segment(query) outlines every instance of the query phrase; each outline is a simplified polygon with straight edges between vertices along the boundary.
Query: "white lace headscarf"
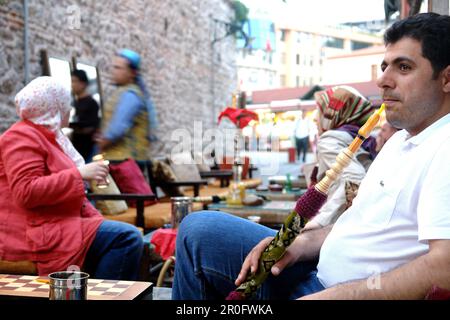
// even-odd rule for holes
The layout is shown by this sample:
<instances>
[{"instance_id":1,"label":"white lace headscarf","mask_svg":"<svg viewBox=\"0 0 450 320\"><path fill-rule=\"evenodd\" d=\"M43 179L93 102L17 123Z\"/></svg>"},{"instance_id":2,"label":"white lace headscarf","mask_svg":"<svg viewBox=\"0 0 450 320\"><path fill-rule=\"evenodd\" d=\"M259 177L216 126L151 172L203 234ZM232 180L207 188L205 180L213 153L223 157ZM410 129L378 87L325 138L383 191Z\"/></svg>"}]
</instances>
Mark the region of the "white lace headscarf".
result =
<instances>
[{"instance_id":1,"label":"white lace headscarf","mask_svg":"<svg viewBox=\"0 0 450 320\"><path fill-rule=\"evenodd\" d=\"M71 111L70 100L70 92L54 78L50 77L38 77L32 81L19 92L15 97L16 111L21 119L30 121L38 125L41 125L54 133L57 142L67 156L71 158L77 167L84 165L85 161L73 146L71 142L63 133L61 129L61 125L64 118Z\"/></svg>"}]
</instances>

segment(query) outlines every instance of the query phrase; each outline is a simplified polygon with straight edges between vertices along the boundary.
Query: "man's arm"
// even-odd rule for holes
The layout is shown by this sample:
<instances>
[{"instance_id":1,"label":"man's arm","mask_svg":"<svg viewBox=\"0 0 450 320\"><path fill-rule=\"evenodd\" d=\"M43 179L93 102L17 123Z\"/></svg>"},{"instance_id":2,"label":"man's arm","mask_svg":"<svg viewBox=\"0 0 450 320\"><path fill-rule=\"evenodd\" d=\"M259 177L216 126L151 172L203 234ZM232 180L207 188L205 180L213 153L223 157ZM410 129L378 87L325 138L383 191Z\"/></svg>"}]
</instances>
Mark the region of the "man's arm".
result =
<instances>
[{"instance_id":1,"label":"man's arm","mask_svg":"<svg viewBox=\"0 0 450 320\"><path fill-rule=\"evenodd\" d=\"M378 280L377 275L367 279L354 281L338 285L308 296L303 297L302 299L423 299L434 284L443 288L450 289L450 240L429 240L429 252L400 267L380 275Z\"/></svg>"},{"instance_id":2,"label":"man's arm","mask_svg":"<svg viewBox=\"0 0 450 320\"><path fill-rule=\"evenodd\" d=\"M303 229L300 234L294 242L298 242L298 247L300 254L298 260L301 261L306 261L317 260L323 243L330 232L333 226L333 224L317 229Z\"/></svg>"},{"instance_id":3,"label":"man's arm","mask_svg":"<svg viewBox=\"0 0 450 320\"><path fill-rule=\"evenodd\" d=\"M318 260L321 248L326 238L334 225L330 225L316 229L303 229L301 233L287 249L283 257L271 267L272 274L278 275L287 267L299 261L314 261ZM257 261L253 262L257 265Z\"/></svg>"}]
</instances>

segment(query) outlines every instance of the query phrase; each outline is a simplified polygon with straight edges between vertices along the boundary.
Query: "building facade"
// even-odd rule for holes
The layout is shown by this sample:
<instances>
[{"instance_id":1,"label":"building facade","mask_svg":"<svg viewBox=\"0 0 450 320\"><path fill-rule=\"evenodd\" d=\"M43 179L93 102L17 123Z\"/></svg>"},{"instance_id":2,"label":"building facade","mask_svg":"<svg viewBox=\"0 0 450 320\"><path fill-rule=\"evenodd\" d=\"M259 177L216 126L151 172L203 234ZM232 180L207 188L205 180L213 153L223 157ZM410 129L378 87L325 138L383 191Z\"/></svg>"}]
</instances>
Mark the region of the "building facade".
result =
<instances>
[{"instance_id":1,"label":"building facade","mask_svg":"<svg viewBox=\"0 0 450 320\"><path fill-rule=\"evenodd\" d=\"M325 84L332 85L344 83L364 82L375 81L381 73L381 63L384 57L385 47L381 45L354 51L350 53L331 55L324 60L323 67L323 83Z\"/></svg>"},{"instance_id":2,"label":"building facade","mask_svg":"<svg viewBox=\"0 0 450 320\"><path fill-rule=\"evenodd\" d=\"M281 21L277 25L277 53L279 64L278 72L279 82L279 87L291 87L308 86L324 83L324 77L325 71L324 62L328 57L339 54L348 54L356 50L369 47L376 45L380 45L382 41L381 37L371 34L366 34L352 28L343 26L329 27L292 25Z\"/></svg>"},{"instance_id":3,"label":"building facade","mask_svg":"<svg viewBox=\"0 0 450 320\"><path fill-rule=\"evenodd\" d=\"M272 2L271 7L260 6L248 1L250 6L248 28L249 36L253 39L249 48L240 48L237 62L239 83L242 90L249 91L278 88L308 86L324 83L325 70L324 63L328 57L340 54L348 54L356 50L382 44L382 38L374 32L350 26L341 25L331 26L324 26L317 24L308 24L299 19L286 18L283 14L277 14L270 10L278 7L286 9L280 0L279 4Z\"/></svg>"}]
</instances>

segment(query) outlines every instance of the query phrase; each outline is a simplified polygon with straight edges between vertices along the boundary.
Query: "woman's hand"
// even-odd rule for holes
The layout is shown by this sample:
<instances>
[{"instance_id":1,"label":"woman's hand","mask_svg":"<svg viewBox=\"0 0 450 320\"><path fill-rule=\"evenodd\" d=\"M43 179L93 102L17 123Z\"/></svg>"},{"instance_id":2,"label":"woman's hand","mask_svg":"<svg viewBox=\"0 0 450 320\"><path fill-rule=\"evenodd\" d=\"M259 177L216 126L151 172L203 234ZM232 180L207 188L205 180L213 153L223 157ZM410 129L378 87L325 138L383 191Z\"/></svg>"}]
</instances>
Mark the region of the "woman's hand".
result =
<instances>
[{"instance_id":1,"label":"woman's hand","mask_svg":"<svg viewBox=\"0 0 450 320\"><path fill-rule=\"evenodd\" d=\"M106 180L109 171L109 167L108 166L105 162L100 161L98 162L93 162L80 167L78 169L84 181L85 180L94 180L98 182L102 182Z\"/></svg>"}]
</instances>

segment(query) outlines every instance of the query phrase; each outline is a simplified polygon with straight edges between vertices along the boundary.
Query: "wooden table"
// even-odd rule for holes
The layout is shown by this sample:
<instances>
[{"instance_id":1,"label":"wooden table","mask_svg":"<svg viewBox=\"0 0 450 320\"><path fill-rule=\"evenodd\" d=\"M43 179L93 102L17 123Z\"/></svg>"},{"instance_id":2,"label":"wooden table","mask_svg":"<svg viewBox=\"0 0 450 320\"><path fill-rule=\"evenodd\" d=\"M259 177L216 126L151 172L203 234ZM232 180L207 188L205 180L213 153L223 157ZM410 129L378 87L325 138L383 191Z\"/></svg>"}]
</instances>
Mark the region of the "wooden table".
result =
<instances>
[{"instance_id":1,"label":"wooden table","mask_svg":"<svg viewBox=\"0 0 450 320\"><path fill-rule=\"evenodd\" d=\"M307 187L306 179L304 175L300 175L297 177L291 177L291 183L292 187L298 187L296 188L306 189ZM283 186L286 185L287 180L286 176L272 176L268 178L269 182L269 184L279 184Z\"/></svg>"},{"instance_id":2,"label":"wooden table","mask_svg":"<svg viewBox=\"0 0 450 320\"><path fill-rule=\"evenodd\" d=\"M300 189L292 191L260 191L252 189L250 190L246 190L246 192L260 196L261 196L268 200L277 201L295 201L308 190L306 189Z\"/></svg>"},{"instance_id":3,"label":"wooden table","mask_svg":"<svg viewBox=\"0 0 450 320\"><path fill-rule=\"evenodd\" d=\"M88 279L88 300L133 300L139 297L148 289L153 285L149 282L127 281L96 279ZM0 274L0 296L22 297L37 298L49 298L49 284L44 282L49 280L44 277L21 275L16 275Z\"/></svg>"},{"instance_id":4,"label":"wooden table","mask_svg":"<svg viewBox=\"0 0 450 320\"><path fill-rule=\"evenodd\" d=\"M216 210L226 212L243 218L247 218L250 216L260 216L261 218L260 223L266 225L277 225L282 224L290 213L294 210L296 202L294 201L266 201L263 205L257 206L233 206L229 205L225 202L223 202L208 204L208 210Z\"/></svg>"},{"instance_id":5,"label":"wooden table","mask_svg":"<svg viewBox=\"0 0 450 320\"><path fill-rule=\"evenodd\" d=\"M229 182L233 175L232 170L212 170L210 171L204 171L200 172L200 175L202 179L213 178L220 179L220 186L221 188L229 186Z\"/></svg>"}]
</instances>

